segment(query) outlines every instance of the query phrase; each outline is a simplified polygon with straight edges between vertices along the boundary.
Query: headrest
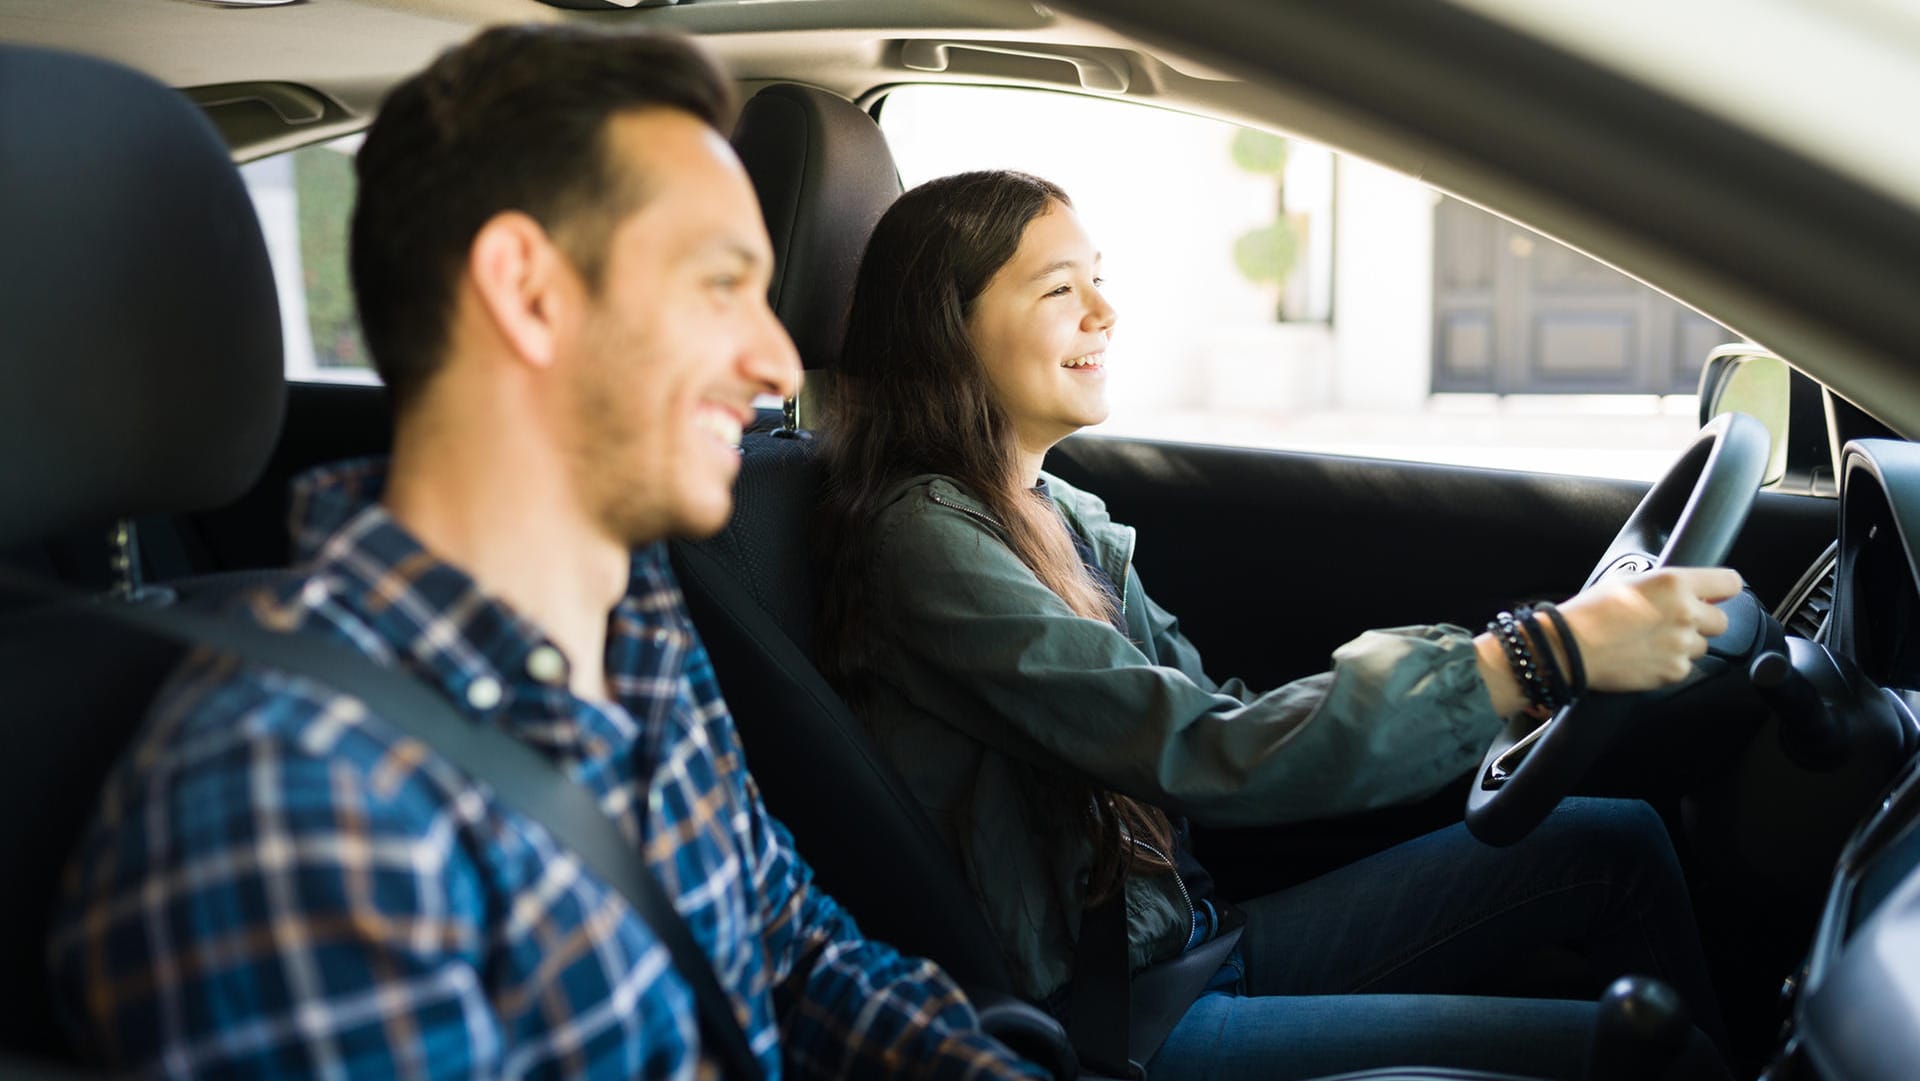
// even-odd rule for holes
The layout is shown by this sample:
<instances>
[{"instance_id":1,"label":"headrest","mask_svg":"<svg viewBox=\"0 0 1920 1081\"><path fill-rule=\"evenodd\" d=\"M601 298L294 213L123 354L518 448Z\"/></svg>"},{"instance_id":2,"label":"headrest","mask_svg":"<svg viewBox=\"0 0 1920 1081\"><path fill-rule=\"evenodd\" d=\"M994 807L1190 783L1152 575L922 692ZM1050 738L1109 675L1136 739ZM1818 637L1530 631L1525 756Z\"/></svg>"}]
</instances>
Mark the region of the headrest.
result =
<instances>
[{"instance_id":1,"label":"headrest","mask_svg":"<svg viewBox=\"0 0 1920 1081\"><path fill-rule=\"evenodd\" d=\"M225 503L245 491L263 467L277 435L285 393L279 317L273 274L249 196L217 132L183 96L133 71L81 56L0 45L0 546L32 542L56 533L132 515L186 511Z\"/></svg>"},{"instance_id":2,"label":"headrest","mask_svg":"<svg viewBox=\"0 0 1920 1081\"><path fill-rule=\"evenodd\" d=\"M876 222L901 192L897 170L882 133L872 118L855 105L830 93L790 83L764 87L746 103L736 125L733 144L756 188L774 248L776 263L770 294L772 306L794 340L806 369L829 368L837 361L859 262Z\"/></svg>"}]
</instances>

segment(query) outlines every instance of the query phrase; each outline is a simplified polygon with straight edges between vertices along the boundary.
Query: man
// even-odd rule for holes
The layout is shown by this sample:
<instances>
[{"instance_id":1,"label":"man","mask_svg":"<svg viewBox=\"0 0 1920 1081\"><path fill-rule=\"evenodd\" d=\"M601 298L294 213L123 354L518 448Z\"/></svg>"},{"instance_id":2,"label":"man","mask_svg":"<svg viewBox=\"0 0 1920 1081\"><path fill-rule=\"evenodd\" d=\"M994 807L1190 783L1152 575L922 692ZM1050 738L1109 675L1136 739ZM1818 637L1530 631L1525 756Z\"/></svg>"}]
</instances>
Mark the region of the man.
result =
<instances>
[{"instance_id":1,"label":"man","mask_svg":"<svg viewBox=\"0 0 1920 1081\"><path fill-rule=\"evenodd\" d=\"M585 787L645 855L708 956L767 1074L1009 1076L1035 1073L982 1033L967 1002L937 968L862 939L851 920L817 889L745 773L731 721L667 567L662 538L713 533L728 517L737 441L757 395L793 392L797 356L764 300L772 256L751 186L716 127L729 110L727 82L689 46L668 40L507 28L484 34L392 92L360 152L352 268L367 336L396 408L392 461L339 466L304 479L293 502L302 581L250 599L244 609L270 628L334 636L425 681L471 718L534 745ZM689 989L646 924L539 827L344 695L294 677L198 655L169 684L74 857L51 948L58 990L78 1041L117 1066L178 1075L694 1077L717 1066L700 1044Z\"/></svg>"}]
</instances>

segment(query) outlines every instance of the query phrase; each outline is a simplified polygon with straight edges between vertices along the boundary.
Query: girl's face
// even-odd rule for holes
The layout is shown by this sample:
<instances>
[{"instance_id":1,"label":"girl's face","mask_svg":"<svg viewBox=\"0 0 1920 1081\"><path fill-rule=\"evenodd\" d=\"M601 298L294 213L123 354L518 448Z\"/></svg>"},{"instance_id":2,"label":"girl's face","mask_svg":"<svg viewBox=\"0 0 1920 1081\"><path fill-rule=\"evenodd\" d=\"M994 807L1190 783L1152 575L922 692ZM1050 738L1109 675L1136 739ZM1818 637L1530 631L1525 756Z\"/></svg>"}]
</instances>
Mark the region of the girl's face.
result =
<instances>
[{"instance_id":1,"label":"girl's face","mask_svg":"<svg viewBox=\"0 0 1920 1081\"><path fill-rule=\"evenodd\" d=\"M983 365L996 400L1012 422L1021 451L1037 455L1080 428L1107 418L1105 352L1117 315L1099 291L1099 255L1072 208L1056 201L1026 225L1014 256L1001 267L977 299L967 325L971 342Z\"/></svg>"}]
</instances>

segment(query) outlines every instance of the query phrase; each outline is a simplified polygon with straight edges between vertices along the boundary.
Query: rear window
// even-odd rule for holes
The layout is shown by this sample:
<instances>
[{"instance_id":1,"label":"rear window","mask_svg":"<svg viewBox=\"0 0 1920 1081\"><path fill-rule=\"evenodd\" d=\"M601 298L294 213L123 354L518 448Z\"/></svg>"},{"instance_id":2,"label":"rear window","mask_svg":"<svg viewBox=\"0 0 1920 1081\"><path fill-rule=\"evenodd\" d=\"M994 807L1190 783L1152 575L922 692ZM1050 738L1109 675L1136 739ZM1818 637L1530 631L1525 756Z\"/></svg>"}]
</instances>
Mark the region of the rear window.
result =
<instances>
[{"instance_id":1,"label":"rear window","mask_svg":"<svg viewBox=\"0 0 1920 1081\"><path fill-rule=\"evenodd\" d=\"M348 272L348 235L355 190L353 157L362 137L356 135L246 164L240 168L260 220L273 266L282 312L286 373L291 380L377 382L360 329Z\"/></svg>"}]
</instances>

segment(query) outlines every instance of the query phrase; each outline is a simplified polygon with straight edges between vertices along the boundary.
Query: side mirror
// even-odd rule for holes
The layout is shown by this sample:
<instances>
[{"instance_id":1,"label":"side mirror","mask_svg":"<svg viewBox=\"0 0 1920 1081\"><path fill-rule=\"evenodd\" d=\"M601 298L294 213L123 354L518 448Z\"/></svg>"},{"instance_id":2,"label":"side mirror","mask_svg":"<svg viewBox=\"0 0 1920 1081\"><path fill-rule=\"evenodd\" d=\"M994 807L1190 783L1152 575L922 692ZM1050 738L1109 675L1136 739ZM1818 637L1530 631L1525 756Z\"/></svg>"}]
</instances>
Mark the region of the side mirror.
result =
<instances>
[{"instance_id":1,"label":"side mirror","mask_svg":"<svg viewBox=\"0 0 1920 1081\"><path fill-rule=\"evenodd\" d=\"M1734 343L1714 348L1703 365L1699 386L1699 418L1702 426L1724 412L1743 412L1760 420L1770 435L1771 449L1762 487L1809 494L1832 494L1835 475L1827 432L1827 410L1820 386L1762 347L1749 343Z\"/></svg>"},{"instance_id":2,"label":"side mirror","mask_svg":"<svg viewBox=\"0 0 1920 1081\"><path fill-rule=\"evenodd\" d=\"M1791 370L1781 359L1759 347L1741 342L1715 347L1703 365L1699 388L1699 410L1701 427L1724 412L1742 412L1761 420L1771 438L1771 450L1762 483L1764 487L1778 483L1785 476L1790 415Z\"/></svg>"}]
</instances>

